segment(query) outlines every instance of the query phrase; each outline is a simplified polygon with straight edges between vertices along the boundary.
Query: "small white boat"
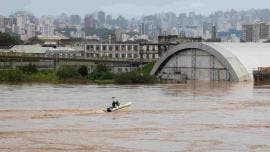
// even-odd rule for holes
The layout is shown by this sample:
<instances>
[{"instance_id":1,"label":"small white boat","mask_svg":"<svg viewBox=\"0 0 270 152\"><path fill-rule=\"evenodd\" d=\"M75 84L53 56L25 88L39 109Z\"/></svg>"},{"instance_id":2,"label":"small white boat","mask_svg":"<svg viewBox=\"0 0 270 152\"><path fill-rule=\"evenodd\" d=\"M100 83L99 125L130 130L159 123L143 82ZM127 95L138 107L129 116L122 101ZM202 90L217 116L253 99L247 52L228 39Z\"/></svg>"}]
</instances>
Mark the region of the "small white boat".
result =
<instances>
[{"instance_id":1,"label":"small white boat","mask_svg":"<svg viewBox=\"0 0 270 152\"><path fill-rule=\"evenodd\" d=\"M127 108L133 104L131 102L127 102L129 103L121 104L118 106L114 108L112 107L107 108L107 110L105 111L109 112L113 112L118 110Z\"/></svg>"}]
</instances>

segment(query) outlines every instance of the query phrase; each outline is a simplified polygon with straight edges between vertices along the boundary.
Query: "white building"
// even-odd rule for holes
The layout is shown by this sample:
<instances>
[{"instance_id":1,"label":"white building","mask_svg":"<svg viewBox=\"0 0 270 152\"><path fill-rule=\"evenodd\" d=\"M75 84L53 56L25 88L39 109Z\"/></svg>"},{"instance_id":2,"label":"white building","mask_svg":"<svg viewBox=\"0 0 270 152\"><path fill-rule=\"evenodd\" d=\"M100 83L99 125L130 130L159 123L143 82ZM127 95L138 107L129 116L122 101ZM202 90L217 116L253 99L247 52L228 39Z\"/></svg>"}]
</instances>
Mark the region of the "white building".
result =
<instances>
[{"instance_id":1,"label":"white building","mask_svg":"<svg viewBox=\"0 0 270 152\"><path fill-rule=\"evenodd\" d=\"M86 36L85 39L94 41L98 41L96 42L100 41L100 37L94 34L93 36Z\"/></svg>"},{"instance_id":2,"label":"white building","mask_svg":"<svg viewBox=\"0 0 270 152\"><path fill-rule=\"evenodd\" d=\"M133 59L138 59L155 60L159 58L160 57L158 44L147 44L127 43L117 43L115 44L85 44L85 51L86 57L95 58L99 58L118 59L126 59L124 60Z\"/></svg>"},{"instance_id":3,"label":"white building","mask_svg":"<svg viewBox=\"0 0 270 152\"><path fill-rule=\"evenodd\" d=\"M26 34L26 29L27 19L25 15L19 15L16 17L17 21L17 26L16 30L17 28L16 32L19 36L20 34L20 38L23 40L26 40L27 39Z\"/></svg>"},{"instance_id":4,"label":"white building","mask_svg":"<svg viewBox=\"0 0 270 152\"><path fill-rule=\"evenodd\" d=\"M56 48L48 48L45 53L45 54L47 57L51 57L68 58L80 58L84 56L84 52L83 48L76 48L62 47L58 47Z\"/></svg>"},{"instance_id":5,"label":"white building","mask_svg":"<svg viewBox=\"0 0 270 152\"><path fill-rule=\"evenodd\" d=\"M122 40L123 36L122 38L123 34L125 34L125 31L123 29L119 28L115 31L116 41L117 42L123 42L123 38Z\"/></svg>"},{"instance_id":6,"label":"white building","mask_svg":"<svg viewBox=\"0 0 270 152\"><path fill-rule=\"evenodd\" d=\"M30 38L34 37L36 32L36 28L35 24L31 23L27 21L27 16L22 14L20 15L18 15L16 19L17 19L17 34L21 35L20 36L20 39L23 40L28 40Z\"/></svg>"},{"instance_id":7,"label":"white building","mask_svg":"<svg viewBox=\"0 0 270 152\"><path fill-rule=\"evenodd\" d=\"M50 36L50 35L54 35L54 20L52 16L43 16L39 19L38 30L40 33L41 31L41 35Z\"/></svg>"},{"instance_id":8,"label":"white building","mask_svg":"<svg viewBox=\"0 0 270 152\"><path fill-rule=\"evenodd\" d=\"M82 31L80 26L76 26L76 31L72 31L70 32L70 36L73 38L85 38L85 32Z\"/></svg>"},{"instance_id":9,"label":"white building","mask_svg":"<svg viewBox=\"0 0 270 152\"><path fill-rule=\"evenodd\" d=\"M27 17L24 15L19 15L16 17L17 21L17 25L18 29L25 29L25 27L27 23Z\"/></svg>"},{"instance_id":10,"label":"white building","mask_svg":"<svg viewBox=\"0 0 270 152\"><path fill-rule=\"evenodd\" d=\"M27 39L31 38L36 36L36 25L32 23L28 24L26 26L26 33Z\"/></svg>"}]
</instances>

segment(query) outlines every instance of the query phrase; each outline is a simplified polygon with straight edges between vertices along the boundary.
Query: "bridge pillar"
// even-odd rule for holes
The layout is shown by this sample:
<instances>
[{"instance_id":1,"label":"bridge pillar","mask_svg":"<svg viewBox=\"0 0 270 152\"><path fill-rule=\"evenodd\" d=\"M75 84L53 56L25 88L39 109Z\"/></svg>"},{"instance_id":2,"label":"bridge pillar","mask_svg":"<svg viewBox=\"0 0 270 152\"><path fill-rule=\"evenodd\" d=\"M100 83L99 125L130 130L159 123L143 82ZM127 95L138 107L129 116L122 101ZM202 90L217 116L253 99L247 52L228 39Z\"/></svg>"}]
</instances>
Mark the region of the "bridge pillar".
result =
<instances>
[{"instance_id":1,"label":"bridge pillar","mask_svg":"<svg viewBox=\"0 0 270 152\"><path fill-rule=\"evenodd\" d=\"M53 65L54 71L57 71L59 67L59 59L55 58L53 61Z\"/></svg>"},{"instance_id":2,"label":"bridge pillar","mask_svg":"<svg viewBox=\"0 0 270 152\"><path fill-rule=\"evenodd\" d=\"M11 69L15 69L16 68L16 64L11 58L10 61L10 67Z\"/></svg>"}]
</instances>

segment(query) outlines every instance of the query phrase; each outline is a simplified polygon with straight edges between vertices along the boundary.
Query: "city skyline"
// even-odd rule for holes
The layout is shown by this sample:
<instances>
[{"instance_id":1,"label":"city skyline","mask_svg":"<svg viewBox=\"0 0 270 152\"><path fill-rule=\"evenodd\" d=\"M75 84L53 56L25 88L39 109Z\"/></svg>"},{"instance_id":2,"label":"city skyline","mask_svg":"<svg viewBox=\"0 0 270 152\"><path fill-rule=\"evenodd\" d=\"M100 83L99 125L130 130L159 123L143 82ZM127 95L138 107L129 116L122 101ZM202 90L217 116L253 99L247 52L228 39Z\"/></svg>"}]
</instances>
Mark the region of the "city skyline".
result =
<instances>
[{"instance_id":1,"label":"city skyline","mask_svg":"<svg viewBox=\"0 0 270 152\"><path fill-rule=\"evenodd\" d=\"M113 15L115 17L120 15L131 18L134 17L138 18L146 15L167 12L184 13L193 11L199 14L207 15L212 13L216 11L227 11L233 9L238 10L236 11L251 9L269 9L266 7L270 2L266 0L248 1L241 0L237 1L229 0L225 2L210 0L158 0L155 1L151 0L146 1L140 0L135 1L127 0L112 0L108 1L104 0L96 1L89 1L83 0L71 1L67 2L62 0L55 1L51 0L44 1L40 0L19 0L0 0L0 14L6 16L13 13L17 11L28 11L38 16L47 15L55 15L60 14L64 12L70 15L73 14L78 14L82 16L89 13L101 10Z\"/></svg>"}]
</instances>

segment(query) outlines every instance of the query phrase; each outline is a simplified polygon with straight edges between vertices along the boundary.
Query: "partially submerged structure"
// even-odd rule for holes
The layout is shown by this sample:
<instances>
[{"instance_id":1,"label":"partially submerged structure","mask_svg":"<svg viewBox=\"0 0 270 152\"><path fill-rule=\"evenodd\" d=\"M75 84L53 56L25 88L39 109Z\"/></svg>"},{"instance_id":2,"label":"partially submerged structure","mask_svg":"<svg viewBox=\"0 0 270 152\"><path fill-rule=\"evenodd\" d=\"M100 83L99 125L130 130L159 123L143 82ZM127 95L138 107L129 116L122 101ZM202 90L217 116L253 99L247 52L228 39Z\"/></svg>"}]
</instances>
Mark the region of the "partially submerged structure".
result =
<instances>
[{"instance_id":1,"label":"partially submerged structure","mask_svg":"<svg viewBox=\"0 0 270 152\"><path fill-rule=\"evenodd\" d=\"M220 81L253 81L253 70L259 67L270 67L270 43L187 43L185 44L177 45L165 53L158 61L150 74L157 76L162 79L173 80L197 80Z\"/></svg>"}]
</instances>

